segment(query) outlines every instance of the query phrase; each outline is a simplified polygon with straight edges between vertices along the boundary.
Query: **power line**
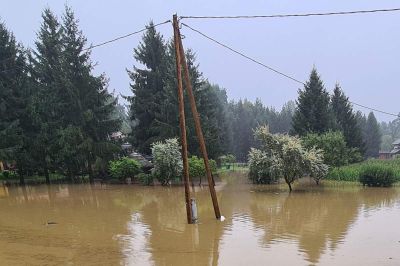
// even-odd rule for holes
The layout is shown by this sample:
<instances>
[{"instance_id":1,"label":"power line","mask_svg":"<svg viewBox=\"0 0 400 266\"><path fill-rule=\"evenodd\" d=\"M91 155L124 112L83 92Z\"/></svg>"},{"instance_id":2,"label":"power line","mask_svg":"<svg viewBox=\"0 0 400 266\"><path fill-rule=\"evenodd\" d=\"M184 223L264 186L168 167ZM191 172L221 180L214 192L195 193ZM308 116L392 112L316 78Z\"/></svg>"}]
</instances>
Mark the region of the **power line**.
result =
<instances>
[{"instance_id":1,"label":"power line","mask_svg":"<svg viewBox=\"0 0 400 266\"><path fill-rule=\"evenodd\" d=\"M181 16L180 19L243 19L266 18L276 18L299 17L304 17L319 16L342 15L365 14L372 13L393 12L400 11L400 8L392 8L390 9L381 9L367 10L345 11L334 12L318 13L291 14L286 14L264 15L249 15L227 16Z\"/></svg>"},{"instance_id":2,"label":"power line","mask_svg":"<svg viewBox=\"0 0 400 266\"><path fill-rule=\"evenodd\" d=\"M267 69L287 78L297 83L304 85L306 85L307 84L293 77L278 70L259 61L251 57L244 54L244 53L237 50L225 44L224 44L217 40L184 23L180 23L184 26L204 37L209 40L243 57ZM351 104L371 110L377 112L397 117L400 117L400 115L384 111L374 108L363 105L355 102L349 101Z\"/></svg>"},{"instance_id":3,"label":"power line","mask_svg":"<svg viewBox=\"0 0 400 266\"><path fill-rule=\"evenodd\" d=\"M171 20L168 20L166 21L152 25L153 26L148 26L144 28L134 32L126 34L104 42L98 44L92 45L87 48L83 49L83 51L86 51L91 50L94 48L98 47L117 41L145 31L149 29L154 28L167 23L171 22ZM16 67L16 68L1 70L0 73L4 73L23 68L21 67ZM0 62L8 60L9 58L1 61Z\"/></svg>"},{"instance_id":4,"label":"power line","mask_svg":"<svg viewBox=\"0 0 400 266\"><path fill-rule=\"evenodd\" d=\"M168 20L166 21L152 25L131 33L121 36L115 38L98 44L92 45L89 47L85 49L82 50L84 51L90 50L97 47L98 47L114 42L131 36L145 31L149 29L154 28L161 25L171 22L171 20Z\"/></svg>"},{"instance_id":5,"label":"power line","mask_svg":"<svg viewBox=\"0 0 400 266\"><path fill-rule=\"evenodd\" d=\"M385 114L397 117L400 117L400 114L396 114L380 110L373 108L360 104L350 101L349 101L351 104L361 107L374 111Z\"/></svg>"},{"instance_id":6,"label":"power line","mask_svg":"<svg viewBox=\"0 0 400 266\"><path fill-rule=\"evenodd\" d=\"M206 38L229 50L253 62L260 65L265 68L294 81L303 85L305 85L305 83L280 71L257 60L248 56L243 53L232 48L227 45L224 44L209 36L208 36L184 23L180 23L184 26L196 32Z\"/></svg>"}]
</instances>

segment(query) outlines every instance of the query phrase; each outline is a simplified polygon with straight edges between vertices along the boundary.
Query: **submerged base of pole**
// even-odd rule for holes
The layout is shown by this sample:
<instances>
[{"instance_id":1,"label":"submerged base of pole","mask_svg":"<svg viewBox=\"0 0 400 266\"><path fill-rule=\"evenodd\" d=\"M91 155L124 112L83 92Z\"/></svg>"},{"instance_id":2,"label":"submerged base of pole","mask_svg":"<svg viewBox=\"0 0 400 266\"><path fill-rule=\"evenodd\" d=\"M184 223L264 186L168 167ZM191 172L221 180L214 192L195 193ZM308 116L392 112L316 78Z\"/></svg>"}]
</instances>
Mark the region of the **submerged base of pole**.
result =
<instances>
[{"instance_id":1,"label":"submerged base of pole","mask_svg":"<svg viewBox=\"0 0 400 266\"><path fill-rule=\"evenodd\" d=\"M190 202L192 213L192 221L193 223L197 223L198 218L197 207L196 200L193 198L191 198Z\"/></svg>"}]
</instances>

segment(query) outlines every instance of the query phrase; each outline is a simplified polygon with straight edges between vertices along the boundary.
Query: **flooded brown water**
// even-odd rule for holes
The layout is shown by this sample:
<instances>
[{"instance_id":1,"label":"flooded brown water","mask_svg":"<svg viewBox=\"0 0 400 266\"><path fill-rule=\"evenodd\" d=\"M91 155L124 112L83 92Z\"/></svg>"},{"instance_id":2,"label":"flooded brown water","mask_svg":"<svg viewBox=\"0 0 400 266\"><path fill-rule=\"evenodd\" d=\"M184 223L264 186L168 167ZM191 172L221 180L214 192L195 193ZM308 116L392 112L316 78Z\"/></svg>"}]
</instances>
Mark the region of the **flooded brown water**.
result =
<instances>
[{"instance_id":1,"label":"flooded brown water","mask_svg":"<svg viewBox=\"0 0 400 266\"><path fill-rule=\"evenodd\" d=\"M196 191L200 220L198 225L187 225L184 204L183 187L106 186L72 185L34 186L25 189L0 187L0 265L202 265L400 265L400 188L365 188L354 186L316 188L312 187L298 187L290 196L285 186L255 186L245 183L246 179L228 175L216 188L222 212L226 219L223 223L214 219L211 201L206 187Z\"/></svg>"}]
</instances>

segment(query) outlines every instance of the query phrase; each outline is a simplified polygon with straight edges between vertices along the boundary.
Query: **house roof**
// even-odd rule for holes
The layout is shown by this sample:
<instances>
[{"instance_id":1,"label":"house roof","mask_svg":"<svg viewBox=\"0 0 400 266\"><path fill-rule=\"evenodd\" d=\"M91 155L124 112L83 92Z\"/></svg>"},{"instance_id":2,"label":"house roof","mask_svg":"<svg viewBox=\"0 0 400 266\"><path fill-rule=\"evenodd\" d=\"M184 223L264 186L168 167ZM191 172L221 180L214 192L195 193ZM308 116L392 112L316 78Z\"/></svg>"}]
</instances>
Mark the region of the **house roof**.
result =
<instances>
[{"instance_id":1,"label":"house roof","mask_svg":"<svg viewBox=\"0 0 400 266\"><path fill-rule=\"evenodd\" d=\"M389 153L394 154L400 154L400 148L395 148L397 149L394 149Z\"/></svg>"},{"instance_id":2,"label":"house roof","mask_svg":"<svg viewBox=\"0 0 400 266\"><path fill-rule=\"evenodd\" d=\"M394 145L400 145L400 138L396 140L391 144Z\"/></svg>"},{"instance_id":3,"label":"house roof","mask_svg":"<svg viewBox=\"0 0 400 266\"><path fill-rule=\"evenodd\" d=\"M138 161L138 162L142 164L143 167L152 167L153 165L150 161L145 158L144 157L144 156L138 153L134 152L133 151L130 155L129 153L129 157L134 159Z\"/></svg>"}]
</instances>

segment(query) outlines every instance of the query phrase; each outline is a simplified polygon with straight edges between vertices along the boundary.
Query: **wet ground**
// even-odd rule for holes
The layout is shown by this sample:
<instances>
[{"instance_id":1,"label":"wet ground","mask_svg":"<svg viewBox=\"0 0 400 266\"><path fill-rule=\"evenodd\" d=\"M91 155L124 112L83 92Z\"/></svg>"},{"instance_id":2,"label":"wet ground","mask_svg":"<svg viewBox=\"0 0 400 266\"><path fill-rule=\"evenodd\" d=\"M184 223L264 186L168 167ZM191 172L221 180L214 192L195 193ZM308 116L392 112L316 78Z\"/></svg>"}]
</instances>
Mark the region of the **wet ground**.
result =
<instances>
[{"instance_id":1,"label":"wet ground","mask_svg":"<svg viewBox=\"0 0 400 266\"><path fill-rule=\"evenodd\" d=\"M248 184L245 177L234 174L223 178L221 183L217 185L217 193L222 213L227 219L223 222L215 220L208 188L195 188L200 220L198 225L187 225L184 203L184 192L182 187L149 187L120 185L60 185L25 187L0 187L0 265L297 265L400 265L400 188L364 188L357 186L316 187L308 184L296 188L289 196L286 186L256 186Z\"/></svg>"}]
</instances>

